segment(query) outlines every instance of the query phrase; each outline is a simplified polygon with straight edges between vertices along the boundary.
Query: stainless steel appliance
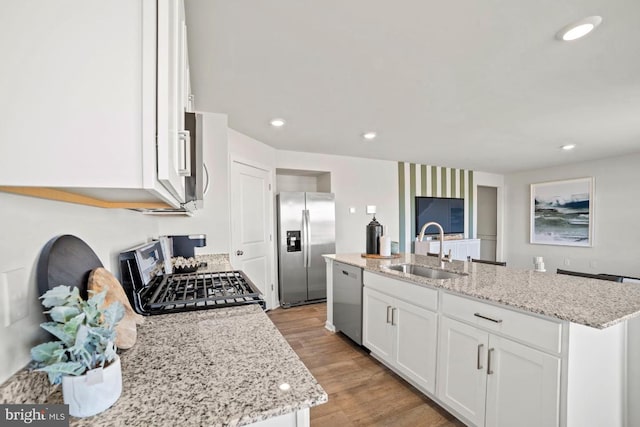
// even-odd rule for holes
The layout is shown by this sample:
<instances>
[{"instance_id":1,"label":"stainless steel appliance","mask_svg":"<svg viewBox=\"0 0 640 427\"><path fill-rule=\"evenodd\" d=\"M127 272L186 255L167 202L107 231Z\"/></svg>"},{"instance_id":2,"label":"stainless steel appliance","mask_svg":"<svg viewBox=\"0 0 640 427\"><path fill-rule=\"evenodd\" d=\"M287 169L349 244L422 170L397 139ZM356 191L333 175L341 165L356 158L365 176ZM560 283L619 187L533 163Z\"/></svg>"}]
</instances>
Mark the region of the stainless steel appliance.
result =
<instances>
[{"instance_id":1,"label":"stainless steel appliance","mask_svg":"<svg viewBox=\"0 0 640 427\"><path fill-rule=\"evenodd\" d=\"M331 193L297 192L281 192L277 197L278 229L279 261L279 292L281 305L285 307L301 304L326 300L326 265L322 255L335 253L335 195Z\"/></svg>"},{"instance_id":2,"label":"stainless steel appliance","mask_svg":"<svg viewBox=\"0 0 640 427\"><path fill-rule=\"evenodd\" d=\"M203 150L203 130L202 115L194 113L185 112L185 133L188 137L188 142L190 149L186 161L190 162L189 167L190 174L185 177L185 201L180 208L140 209L134 209L151 215L171 215L182 214L191 215L193 211L203 208L203 199L209 185L209 176L208 171L204 163Z\"/></svg>"},{"instance_id":3,"label":"stainless steel appliance","mask_svg":"<svg viewBox=\"0 0 640 427\"><path fill-rule=\"evenodd\" d=\"M342 332L358 344L362 346L362 302L363 292L362 269L357 267L337 262L333 263L333 322L336 329Z\"/></svg>"},{"instance_id":4,"label":"stainless steel appliance","mask_svg":"<svg viewBox=\"0 0 640 427\"><path fill-rule=\"evenodd\" d=\"M195 247L202 247L206 246L206 234L194 234L192 235L171 235L167 236L170 240L172 244L172 256L181 256L185 258L195 257Z\"/></svg>"},{"instance_id":5,"label":"stainless steel appliance","mask_svg":"<svg viewBox=\"0 0 640 427\"><path fill-rule=\"evenodd\" d=\"M165 255L160 241L154 241L125 251L120 254L119 259L123 288L136 312L145 315L163 314L186 311L252 304L259 304L265 309L265 303L258 289L242 271L208 272L198 272L183 274L170 274L165 271Z\"/></svg>"}]
</instances>

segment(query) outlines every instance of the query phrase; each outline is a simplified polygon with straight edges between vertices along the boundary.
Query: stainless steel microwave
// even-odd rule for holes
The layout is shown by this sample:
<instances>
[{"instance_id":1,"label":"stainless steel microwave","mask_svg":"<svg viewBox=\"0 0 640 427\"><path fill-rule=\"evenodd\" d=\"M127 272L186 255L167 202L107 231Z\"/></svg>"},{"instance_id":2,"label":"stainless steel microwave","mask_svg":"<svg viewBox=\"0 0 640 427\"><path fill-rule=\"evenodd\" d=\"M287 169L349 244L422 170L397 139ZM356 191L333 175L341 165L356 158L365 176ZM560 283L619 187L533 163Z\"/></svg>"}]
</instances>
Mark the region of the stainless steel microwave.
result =
<instances>
[{"instance_id":1,"label":"stainless steel microwave","mask_svg":"<svg viewBox=\"0 0 640 427\"><path fill-rule=\"evenodd\" d=\"M190 137L190 147L191 175L185 177L185 202L178 208L144 209L134 209L146 214L157 215L189 215L194 211L203 208L203 202L204 194L207 190L209 183L209 175L203 157L203 126L201 114L187 112L185 115L185 130L189 131Z\"/></svg>"}]
</instances>

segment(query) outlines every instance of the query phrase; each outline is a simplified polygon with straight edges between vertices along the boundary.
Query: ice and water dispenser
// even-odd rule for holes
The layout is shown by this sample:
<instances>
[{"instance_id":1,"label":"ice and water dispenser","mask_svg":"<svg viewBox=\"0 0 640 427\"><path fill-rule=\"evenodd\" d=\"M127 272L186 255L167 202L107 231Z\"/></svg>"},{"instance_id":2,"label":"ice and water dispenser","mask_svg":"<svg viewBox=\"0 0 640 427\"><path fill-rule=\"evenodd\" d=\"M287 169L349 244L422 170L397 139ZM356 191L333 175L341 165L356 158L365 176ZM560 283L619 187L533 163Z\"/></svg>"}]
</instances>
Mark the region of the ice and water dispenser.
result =
<instances>
[{"instance_id":1,"label":"ice and water dispenser","mask_svg":"<svg viewBox=\"0 0 640 427\"><path fill-rule=\"evenodd\" d=\"M301 252L301 231L298 230L294 231L286 231L286 242L287 252Z\"/></svg>"}]
</instances>

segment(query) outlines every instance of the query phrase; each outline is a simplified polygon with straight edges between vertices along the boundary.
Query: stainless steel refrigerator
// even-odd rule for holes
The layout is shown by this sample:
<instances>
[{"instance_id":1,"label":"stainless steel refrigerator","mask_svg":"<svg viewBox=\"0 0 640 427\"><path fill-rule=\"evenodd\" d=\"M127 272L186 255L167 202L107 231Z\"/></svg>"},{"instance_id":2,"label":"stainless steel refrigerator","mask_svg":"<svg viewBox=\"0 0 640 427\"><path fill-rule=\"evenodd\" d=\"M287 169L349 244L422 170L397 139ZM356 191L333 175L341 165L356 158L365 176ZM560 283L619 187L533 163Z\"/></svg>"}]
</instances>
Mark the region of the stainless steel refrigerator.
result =
<instances>
[{"instance_id":1,"label":"stainless steel refrigerator","mask_svg":"<svg viewBox=\"0 0 640 427\"><path fill-rule=\"evenodd\" d=\"M279 293L281 305L285 307L293 305L322 301L326 299L326 265L322 255L335 253L335 207L334 194L330 193L300 192L281 192L277 197L279 264Z\"/></svg>"}]
</instances>

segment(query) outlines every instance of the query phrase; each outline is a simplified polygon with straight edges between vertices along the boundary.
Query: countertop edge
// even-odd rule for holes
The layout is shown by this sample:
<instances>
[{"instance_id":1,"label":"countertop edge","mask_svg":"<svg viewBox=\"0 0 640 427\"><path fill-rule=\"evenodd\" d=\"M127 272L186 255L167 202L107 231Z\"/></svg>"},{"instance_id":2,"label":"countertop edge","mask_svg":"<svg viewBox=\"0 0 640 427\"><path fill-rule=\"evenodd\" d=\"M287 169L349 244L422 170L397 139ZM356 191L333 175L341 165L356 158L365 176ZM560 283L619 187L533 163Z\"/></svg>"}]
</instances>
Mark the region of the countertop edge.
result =
<instances>
[{"instance_id":1,"label":"countertop edge","mask_svg":"<svg viewBox=\"0 0 640 427\"><path fill-rule=\"evenodd\" d=\"M568 315L554 310L545 309L530 303L516 303L498 298L494 298L477 292L470 292L460 288L454 289L453 285L457 279L436 280L411 275L382 268L380 260L358 259L355 254L324 254L323 256L326 260L330 260L361 268L366 271L419 286L434 289L439 289L463 296L473 298L482 302L488 302L525 313L543 316L556 321L565 321L601 330L636 317L640 316L640 309L620 315L612 319L597 321L590 319L588 313L581 317ZM405 254L399 259L385 260L387 265L406 263L409 259L416 264L422 264L435 269L440 267L429 264L430 258L413 254ZM552 275L554 273L542 273L531 270L517 269L506 267L497 267L505 268L518 274L528 273ZM443 270L461 273L460 265L468 264L463 261L455 261L450 264L453 268ZM579 282L581 278L569 276L563 276L566 281ZM476 272L467 272L467 275L479 274ZM478 267L479 268L496 268L495 266ZM581 279L587 283L592 279Z\"/></svg>"}]
</instances>

